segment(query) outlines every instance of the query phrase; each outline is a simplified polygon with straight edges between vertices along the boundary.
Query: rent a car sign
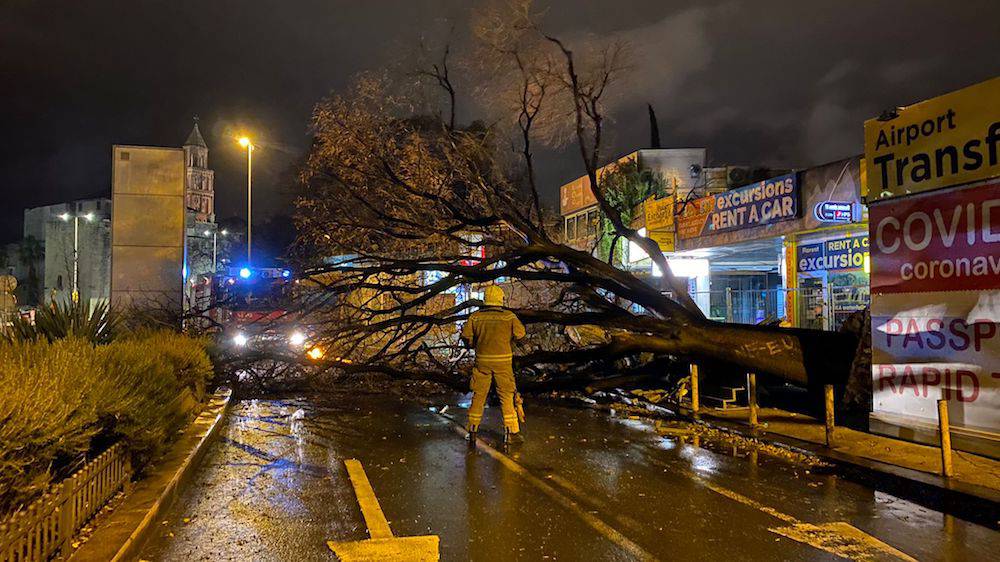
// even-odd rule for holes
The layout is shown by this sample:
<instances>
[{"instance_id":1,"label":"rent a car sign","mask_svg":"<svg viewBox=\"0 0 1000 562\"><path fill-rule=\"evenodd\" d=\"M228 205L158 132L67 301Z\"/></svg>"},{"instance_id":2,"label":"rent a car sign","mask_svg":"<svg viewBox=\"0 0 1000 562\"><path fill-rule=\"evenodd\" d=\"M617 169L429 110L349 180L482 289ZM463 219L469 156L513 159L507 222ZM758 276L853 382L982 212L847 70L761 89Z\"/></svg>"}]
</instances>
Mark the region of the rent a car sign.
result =
<instances>
[{"instance_id":1,"label":"rent a car sign","mask_svg":"<svg viewBox=\"0 0 1000 562\"><path fill-rule=\"evenodd\" d=\"M714 207L709 214L702 234L753 227L796 218L798 210L797 201L796 178L795 174L787 174L728 191L714 196L715 202Z\"/></svg>"}]
</instances>

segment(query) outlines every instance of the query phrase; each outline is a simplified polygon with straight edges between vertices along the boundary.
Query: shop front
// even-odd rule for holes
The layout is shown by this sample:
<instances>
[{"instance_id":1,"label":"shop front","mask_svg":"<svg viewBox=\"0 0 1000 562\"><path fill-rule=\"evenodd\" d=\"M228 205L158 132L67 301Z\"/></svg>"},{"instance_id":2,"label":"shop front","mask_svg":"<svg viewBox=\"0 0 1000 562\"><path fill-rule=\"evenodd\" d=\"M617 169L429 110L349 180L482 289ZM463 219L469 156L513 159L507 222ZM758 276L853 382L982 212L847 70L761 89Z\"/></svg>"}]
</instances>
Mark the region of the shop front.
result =
<instances>
[{"instance_id":1,"label":"shop front","mask_svg":"<svg viewBox=\"0 0 1000 562\"><path fill-rule=\"evenodd\" d=\"M761 181L722 193L675 204L676 239L673 252L667 253L671 265L693 259L705 262L700 274L688 278L689 292L708 317L722 321L753 324L766 322L792 326L833 330L868 303L868 246L866 214L860 200L860 156Z\"/></svg>"}]
</instances>

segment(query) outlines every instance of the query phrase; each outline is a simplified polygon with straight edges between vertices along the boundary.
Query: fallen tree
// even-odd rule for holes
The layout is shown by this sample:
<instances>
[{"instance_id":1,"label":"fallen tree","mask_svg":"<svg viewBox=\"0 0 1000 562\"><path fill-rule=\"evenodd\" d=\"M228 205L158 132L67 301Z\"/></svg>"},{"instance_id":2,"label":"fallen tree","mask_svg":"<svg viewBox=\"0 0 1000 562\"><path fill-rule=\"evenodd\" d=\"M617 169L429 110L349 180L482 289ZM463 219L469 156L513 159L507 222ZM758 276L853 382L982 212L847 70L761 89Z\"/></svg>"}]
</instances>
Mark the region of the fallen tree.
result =
<instances>
[{"instance_id":1,"label":"fallen tree","mask_svg":"<svg viewBox=\"0 0 1000 562\"><path fill-rule=\"evenodd\" d=\"M323 365L350 373L379 371L398 378L421 378L461 385L459 370L468 363L454 329L480 303L470 296L488 283L503 283L511 294L512 306L529 328L530 338L515 360L537 388L582 387L609 376L633 383L656 373L665 357L685 361L708 360L801 383L842 382L848 373L858 340L851 335L811 330L721 323L706 319L687 293L686 282L674 277L657 243L631 227L623 215L632 211L608 186L621 185L621 167L601 167L606 100L624 73L625 45L588 46L580 51L541 28L526 1L485 12L476 26L476 70L487 77L474 92L489 101L482 120L456 125L457 90L447 47L439 59L406 75L415 79L402 90L385 74L363 74L349 92L325 99L316 106L313 119L313 144L301 173L302 193L297 202L295 255L309 276L300 286L299 307L328 353ZM663 274L662 288L615 265L613 248L604 260L562 242L561 223L542 206L536 179L537 143L573 142L607 228L600 230L596 245L628 241L642 248ZM429 106L422 85L427 78L445 93L442 107ZM584 342L572 335L584 327L597 335Z\"/></svg>"}]
</instances>

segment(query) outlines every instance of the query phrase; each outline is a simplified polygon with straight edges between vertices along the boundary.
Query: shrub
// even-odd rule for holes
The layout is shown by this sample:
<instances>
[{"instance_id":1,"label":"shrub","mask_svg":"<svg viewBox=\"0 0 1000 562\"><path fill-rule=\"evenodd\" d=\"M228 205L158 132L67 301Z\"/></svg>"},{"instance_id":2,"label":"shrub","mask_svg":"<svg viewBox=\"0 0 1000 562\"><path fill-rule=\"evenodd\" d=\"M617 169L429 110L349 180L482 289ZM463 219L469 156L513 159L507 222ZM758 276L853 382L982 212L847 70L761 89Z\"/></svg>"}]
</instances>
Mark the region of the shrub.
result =
<instances>
[{"instance_id":1,"label":"shrub","mask_svg":"<svg viewBox=\"0 0 1000 562\"><path fill-rule=\"evenodd\" d=\"M131 453L134 469L141 470L151 460L157 457L185 423L188 413L184 400L185 388L203 391L212 368L204 349L205 342L173 333L149 332L98 347L84 339L73 337L50 342L45 339L0 343L0 427L0 514L29 500L47 487L52 480L64 477L92 455L105 449L113 442L122 441Z\"/></svg>"},{"instance_id":2,"label":"shrub","mask_svg":"<svg viewBox=\"0 0 1000 562\"><path fill-rule=\"evenodd\" d=\"M45 341L0 346L0 416L0 513L45 489L52 477L54 465L69 464L83 457L89 448L90 440L99 430L94 402L90 397L90 389L103 373L95 363L92 347L81 341L67 340L52 344Z\"/></svg>"},{"instance_id":3,"label":"shrub","mask_svg":"<svg viewBox=\"0 0 1000 562\"><path fill-rule=\"evenodd\" d=\"M173 373L172 364L155 348L149 348L144 340L128 340L97 348L98 363L105 375L100 388L107 398L103 398L97 406L97 412L106 441L122 440L131 452L134 467L141 468L160 453L161 449L184 423L186 414L181 404L181 385Z\"/></svg>"},{"instance_id":4,"label":"shrub","mask_svg":"<svg viewBox=\"0 0 1000 562\"><path fill-rule=\"evenodd\" d=\"M154 353L168 363L178 382L189 389L199 401L204 398L206 386L213 376L213 365L206 351L210 343L207 338L195 338L171 331L161 330L143 334L139 340L150 352Z\"/></svg>"}]
</instances>

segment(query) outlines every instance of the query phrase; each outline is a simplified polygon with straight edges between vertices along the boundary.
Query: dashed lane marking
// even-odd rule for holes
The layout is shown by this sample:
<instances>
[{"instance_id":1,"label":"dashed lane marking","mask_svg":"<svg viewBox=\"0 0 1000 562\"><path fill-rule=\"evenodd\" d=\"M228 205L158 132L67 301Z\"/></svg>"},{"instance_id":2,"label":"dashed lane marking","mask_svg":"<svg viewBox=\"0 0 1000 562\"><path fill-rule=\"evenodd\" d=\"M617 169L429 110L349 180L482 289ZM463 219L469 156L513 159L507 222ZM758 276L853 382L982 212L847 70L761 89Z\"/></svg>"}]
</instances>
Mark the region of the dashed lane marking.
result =
<instances>
[{"instance_id":1,"label":"dashed lane marking","mask_svg":"<svg viewBox=\"0 0 1000 562\"><path fill-rule=\"evenodd\" d=\"M727 498L758 510L784 522L789 526L769 528L770 532L780 535L841 557L853 560L868 561L883 558L887 555L908 562L919 562L914 558L869 534L845 522L835 522L817 525L800 521L793 516L784 513L741 494L710 482L702 476L694 472L682 469L678 470L710 490ZM666 464L653 461L657 464L666 468Z\"/></svg>"},{"instance_id":2,"label":"dashed lane marking","mask_svg":"<svg viewBox=\"0 0 1000 562\"><path fill-rule=\"evenodd\" d=\"M575 514L589 526L606 538L614 543L634 557L641 560L657 560L654 556L613 527L586 510L576 501L554 488L543 480L535 476L524 467L506 455L480 440L476 440L476 448L483 452L520 477L560 505ZM451 422L453 429L460 435L467 438L469 433L456 421L449 416L438 413L443 419Z\"/></svg>"},{"instance_id":3,"label":"dashed lane marking","mask_svg":"<svg viewBox=\"0 0 1000 562\"><path fill-rule=\"evenodd\" d=\"M435 535L411 537L394 537L390 527L361 463L353 458L344 462L370 536L367 540L343 542L330 541L326 543L342 562L437 562L439 558L439 537Z\"/></svg>"}]
</instances>

